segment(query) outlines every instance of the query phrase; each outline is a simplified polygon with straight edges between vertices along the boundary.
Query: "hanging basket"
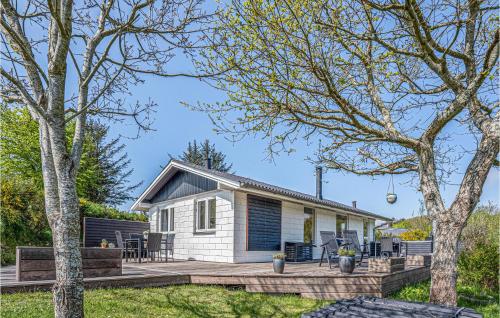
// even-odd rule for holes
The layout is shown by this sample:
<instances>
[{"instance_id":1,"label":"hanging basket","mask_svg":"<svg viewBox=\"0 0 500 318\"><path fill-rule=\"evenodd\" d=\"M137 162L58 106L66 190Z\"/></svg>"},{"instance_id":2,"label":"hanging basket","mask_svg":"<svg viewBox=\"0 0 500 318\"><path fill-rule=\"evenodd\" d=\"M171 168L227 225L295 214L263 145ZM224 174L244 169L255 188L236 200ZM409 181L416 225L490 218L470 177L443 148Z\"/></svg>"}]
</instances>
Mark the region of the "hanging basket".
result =
<instances>
[{"instance_id":1,"label":"hanging basket","mask_svg":"<svg viewBox=\"0 0 500 318\"><path fill-rule=\"evenodd\" d=\"M395 194L394 187L393 175L391 173L389 185L387 191L386 199L389 204L394 204L397 200L397 195ZM392 191L390 191L391 187L392 185Z\"/></svg>"},{"instance_id":2,"label":"hanging basket","mask_svg":"<svg viewBox=\"0 0 500 318\"><path fill-rule=\"evenodd\" d=\"M389 204L394 204L397 200L397 195L394 193L389 193L386 195L386 199Z\"/></svg>"}]
</instances>

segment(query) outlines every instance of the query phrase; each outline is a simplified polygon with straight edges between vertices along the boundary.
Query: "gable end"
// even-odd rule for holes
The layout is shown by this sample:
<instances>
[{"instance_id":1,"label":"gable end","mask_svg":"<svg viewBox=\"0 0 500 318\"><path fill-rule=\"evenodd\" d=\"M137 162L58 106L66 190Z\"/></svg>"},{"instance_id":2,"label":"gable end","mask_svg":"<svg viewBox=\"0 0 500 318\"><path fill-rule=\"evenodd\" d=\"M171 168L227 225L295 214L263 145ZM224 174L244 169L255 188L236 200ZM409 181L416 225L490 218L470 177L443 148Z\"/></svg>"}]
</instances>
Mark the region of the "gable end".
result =
<instances>
[{"instance_id":1,"label":"gable end","mask_svg":"<svg viewBox=\"0 0 500 318\"><path fill-rule=\"evenodd\" d=\"M197 194L204 192L215 190L217 189L217 182L213 180L185 171L179 171L165 184L149 199L144 201L148 203L155 203Z\"/></svg>"}]
</instances>

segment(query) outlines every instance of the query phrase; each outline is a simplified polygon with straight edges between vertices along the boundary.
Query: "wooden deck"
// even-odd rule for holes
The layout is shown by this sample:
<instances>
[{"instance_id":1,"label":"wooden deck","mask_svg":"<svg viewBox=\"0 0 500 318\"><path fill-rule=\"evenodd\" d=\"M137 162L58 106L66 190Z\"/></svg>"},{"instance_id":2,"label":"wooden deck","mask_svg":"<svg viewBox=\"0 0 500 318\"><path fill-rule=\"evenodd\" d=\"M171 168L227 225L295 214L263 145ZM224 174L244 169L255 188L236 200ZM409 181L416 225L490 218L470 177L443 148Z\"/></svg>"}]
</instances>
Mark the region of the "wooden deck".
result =
<instances>
[{"instance_id":1,"label":"wooden deck","mask_svg":"<svg viewBox=\"0 0 500 318\"><path fill-rule=\"evenodd\" d=\"M136 287L163 286L178 284L243 285L248 292L283 293L299 294L305 297L328 299L351 298L362 295L367 295L383 297L407 284L424 280L430 277L429 267L407 267L402 271L390 274L380 273L370 273L365 266L357 267L353 274L343 274L336 268L330 270L327 266L318 267L318 263L286 263L285 274L274 274L271 263L256 263L234 264L193 261L177 261L166 263L123 263L123 276L84 278L85 288ZM48 290L52 287L53 281L31 281L17 282L15 276L15 266L1 267L0 274L0 280L1 293L9 293L21 291Z\"/></svg>"}]
</instances>

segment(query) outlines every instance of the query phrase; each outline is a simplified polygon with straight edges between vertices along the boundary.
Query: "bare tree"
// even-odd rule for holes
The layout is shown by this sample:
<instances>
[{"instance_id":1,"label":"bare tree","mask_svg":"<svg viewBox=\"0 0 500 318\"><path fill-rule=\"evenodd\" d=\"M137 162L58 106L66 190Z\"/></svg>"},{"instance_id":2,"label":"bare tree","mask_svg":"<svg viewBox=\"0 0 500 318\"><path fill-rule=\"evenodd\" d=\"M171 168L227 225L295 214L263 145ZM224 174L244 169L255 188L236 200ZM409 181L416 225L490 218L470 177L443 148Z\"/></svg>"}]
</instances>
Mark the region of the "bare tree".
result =
<instances>
[{"instance_id":1,"label":"bare tree","mask_svg":"<svg viewBox=\"0 0 500 318\"><path fill-rule=\"evenodd\" d=\"M56 268L56 280L54 290L55 317L83 317L83 283L79 237L80 233L78 204L75 182L81 156L87 117L95 115L122 120L124 115L134 121L140 129L148 130L153 102L130 104L123 95L129 94L129 88L142 83L143 76L152 75L165 77L182 76L198 76L171 72L167 68L176 57L193 52L209 18L200 8L201 0L130 0L116 1L112 0L94 1L51 0L47 1L28 0L18 7L18 1L1 0L1 38L2 42L1 93L6 100L19 102L27 105L32 116L38 122L40 133L40 143L47 218L52 229ZM65 126L74 121L74 136L68 145Z\"/></svg>"},{"instance_id":2,"label":"bare tree","mask_svg":"<svg viewBox=\"0 0 500 318\"><path fill-rule=\"evenodd\" d=\"M497 64L499 51L498 6L496 1L335 0L275 1L252 2L233 0L220 16L219 42L206 54L203 64L207 71L216 72L227 66L232 69L210 83L227 93L228 101L214 105L200 104L197 108L212 112L212 117L220 131L239 137L250 132L261 133L268 139L271 153L288 149L297 137L323 139L322 158L328 167L362 175L413 174L418 178L425 205L434 224L435 250L432 262L431 301L444 304L455 304L457 241L466 221L478 202L486 178L498 155L500 134L497 89ZM463 178L453 201L447 206L443 200L440 186L449 174ZM467 171L456 171L457 160L468 160ZM472 148L462 145L464 138L474 144Z\"/></svg>"}]
</instances>

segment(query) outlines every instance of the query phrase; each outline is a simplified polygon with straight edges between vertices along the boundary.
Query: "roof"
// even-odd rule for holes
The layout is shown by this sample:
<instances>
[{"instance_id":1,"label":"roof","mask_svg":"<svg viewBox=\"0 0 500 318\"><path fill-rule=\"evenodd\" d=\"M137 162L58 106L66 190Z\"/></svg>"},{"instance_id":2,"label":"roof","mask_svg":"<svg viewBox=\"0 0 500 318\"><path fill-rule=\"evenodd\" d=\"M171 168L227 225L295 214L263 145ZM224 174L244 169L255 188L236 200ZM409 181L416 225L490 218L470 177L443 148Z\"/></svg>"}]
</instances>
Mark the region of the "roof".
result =
<instances>
[{"instance_id":1,"label":"roof","mask_svg":"<svg viewBox=\"0 0 500 318\"><path fill-rule=\"evenodd\" d=\"M201 174L206 177L213 178L222 183L226 181L229 185L242 190L247 189L253 189L271 193L303 201L309 202L329 208L333 208L377 219L386 220L390 220L390 218L374 213L337 202L332 200L324 199L320 199L315 196L270 184L234 174L215 170L183 161L172 159L167 165L160 175L158 176L133 205L132 210L136 209L149 192L154 189L161 180L162 175L166 175L169 167L175 167L182 170L186 170Z\"/></svg>"}]
</instances>

